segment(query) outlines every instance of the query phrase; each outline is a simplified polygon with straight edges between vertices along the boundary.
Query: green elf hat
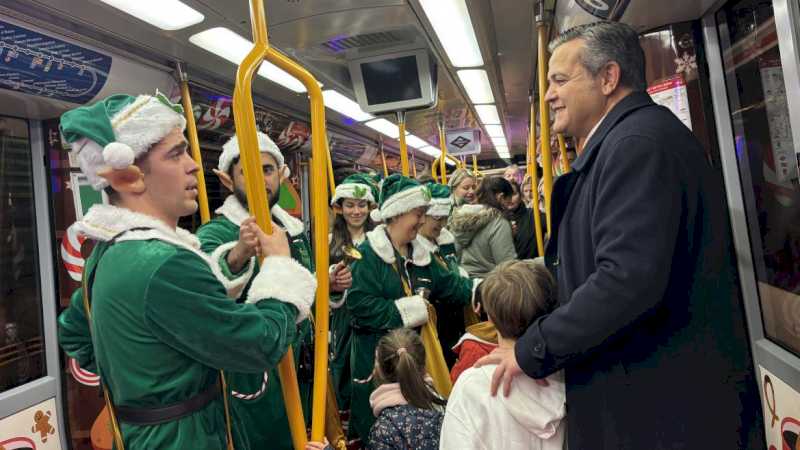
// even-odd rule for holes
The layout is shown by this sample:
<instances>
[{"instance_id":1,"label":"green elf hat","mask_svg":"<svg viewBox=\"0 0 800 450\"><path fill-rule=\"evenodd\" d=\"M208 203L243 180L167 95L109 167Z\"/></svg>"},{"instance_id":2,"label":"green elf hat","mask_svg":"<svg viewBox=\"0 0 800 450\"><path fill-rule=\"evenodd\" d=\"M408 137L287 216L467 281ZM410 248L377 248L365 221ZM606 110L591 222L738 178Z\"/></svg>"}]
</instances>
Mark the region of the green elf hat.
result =
<instances>
[{"instance_id":1,"label":"green elf hat","mask_svg":"<svg viewBox=\"0 0 800 450\"><path fill-rule=\"evenodd\" d=\"M262 153L267 153L273 156L284 177L289 177L290 173L289 169L285 164L284 157L276 144L269 137L266 133L258 131L257 136L259 151ZM223 150L219 158L218 165L218 169L222 172L227 173L236 159L240 157L240 150L237 136L233 135L223 146Z\"/></svg>"},{"instance_id":2,"label":"green elf hat","mask_svg":"<svg viewBox=\"0 0 800 450\"><path fill-rule=\"evenodd\" d=\"M433 217L445 217L449 216L453 205L451 195L451 191L448 186L432 182L427 184L428 189L430 190L431 196L430 208L428 210L426 214Z\"/></svg>"},{"instance_id":3,"label":"green elf hat","mask_svg":"<svg viewBox=\"0 0 800 450\"><path fill-rule=\"evenodd\" d=\"M427 206L430 204L431 196L430 192L426 186L422 185L417 181L399 174L393 174L382 181L380 190L379 209L375 209L370 213L370 217L377 222L383 222L390 218L397 216L422 206Z\"/></svg>"},{"instance_id":4,"label":"green elf hat","mask_svg":"<svg viewBox=\"0 0 800 450\"><path fill-rule=\"evenodd\" d=\"M133 164L136 159L169 134L175 128L185 129L186 121L181 106L170 102L163 94L156 91L156 95L143 95L135 96L119 94L111 96L90 106L79 107L63 114L60 121L61 133L76 155L81 169L94 189L102 191L109 183L97 173L110 168L123 169Z\"/></svg>"},{"instance_id":5,"label":"green elf hat","mask_svg":"<svg viewBox=\"0 0 800 450\"><path fill-rule=\"evenodd\" d=\"M373 204L377 204L376 198L378 197L378 192L377 187L369 176L365 174L354 174L344 179L336 188L334 195L331 201L331 205L342 199L347 199L366 200Z\"/></svg>"}]
</instances>

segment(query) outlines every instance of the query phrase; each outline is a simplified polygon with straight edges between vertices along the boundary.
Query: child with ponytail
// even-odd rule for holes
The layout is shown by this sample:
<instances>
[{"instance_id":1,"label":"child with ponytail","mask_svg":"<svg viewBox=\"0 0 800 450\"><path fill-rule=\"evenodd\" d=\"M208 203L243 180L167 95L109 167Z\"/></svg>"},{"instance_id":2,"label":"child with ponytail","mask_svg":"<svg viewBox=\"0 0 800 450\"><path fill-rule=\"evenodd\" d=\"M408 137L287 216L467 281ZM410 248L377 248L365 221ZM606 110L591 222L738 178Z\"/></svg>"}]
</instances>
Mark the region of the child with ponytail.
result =
<instances>
[{"instance_id":1,"label":"child with ponytail","mask_svg":"<svg viewBox=\"0 0 800 450\"><path fill-rule=\"evenodd\" d=\"M418 334L411 329L401 328L392 331L380 339L376 348L375 365L373 379L378 387L370 396L369 401L376 419L371 429L366 448L375 450L438 449L445 401L436 394L426 376L425 363L425 350Z\"/></svg>"}]
</instances>

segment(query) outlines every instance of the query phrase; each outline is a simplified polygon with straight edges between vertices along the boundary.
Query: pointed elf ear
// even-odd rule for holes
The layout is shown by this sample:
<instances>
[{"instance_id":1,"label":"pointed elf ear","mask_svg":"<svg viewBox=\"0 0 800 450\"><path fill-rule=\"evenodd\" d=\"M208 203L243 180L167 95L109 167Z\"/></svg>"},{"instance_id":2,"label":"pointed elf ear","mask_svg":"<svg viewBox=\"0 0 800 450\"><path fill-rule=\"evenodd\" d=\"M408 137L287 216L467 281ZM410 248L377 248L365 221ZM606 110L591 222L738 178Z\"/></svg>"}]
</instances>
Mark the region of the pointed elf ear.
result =
<instances>
[{"instance_id":1,"label":"pointed elf ear","mask_svg":"<svg viewBox=\"0 0 800 450\"><path fill-rule=\"evenodd\" d=\"M221 171L217 169L213 169L213 171L218 177L220 181L230 192L234 192L234 183L229 174Z\"/></svg>"},{"instance_id":2,"label":"pointed elf ear","mask_svg":"<svg viewBox=\"0 0 800 450\"><path fill-rule=\"evenodd\" d=\"M141 194L146 190L143 178L143 174L137 165L129 165L127 168L119 169L107 168L97 173L100 176L107 180L112 188L117 192L124 193Z\"/></svg>"}]
</instances>

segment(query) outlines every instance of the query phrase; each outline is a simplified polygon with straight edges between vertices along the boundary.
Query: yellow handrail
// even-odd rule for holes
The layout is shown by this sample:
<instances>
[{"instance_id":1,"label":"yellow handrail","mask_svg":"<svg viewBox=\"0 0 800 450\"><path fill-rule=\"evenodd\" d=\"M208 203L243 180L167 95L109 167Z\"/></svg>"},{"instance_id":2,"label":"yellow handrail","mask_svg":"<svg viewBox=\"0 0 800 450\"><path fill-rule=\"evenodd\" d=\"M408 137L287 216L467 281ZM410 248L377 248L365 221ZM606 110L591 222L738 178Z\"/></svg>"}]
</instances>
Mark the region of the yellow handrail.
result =
<instances>
[{"instance_id":1,"label":"yellow handrail","mask_svg":"<svg viewBox=\"0 0 800 450\"><path fill-rule=\"evenodd\" d=\"M537 65L538 73L539 101L540 127L540 138L542 153L542 162L544 186L545 208L548 237L551 232L551 198L553 182L552 163L552 158L550 140L550 130L549 107L544 99L545 94L548 88L547 75L546 44L547 46L546 23L543 21L537 22L538 40L538 61ZM538 196L538 186L536 192Z\"/></svg>"},{"instance_id":2,"label":"yellow handrail","mask_svg":"<svg viewBox=\"0 0 800 450\"><path fill-rule=\"evenodd\" d=\"M417 170L415 156L415 152L411 152L411 161L412 173L414 178L417 178Z\"/></svg>"},{"instance_id":3,"label":"yellow handrail","mask_svg":"<svg viewBox=\"0 0 800 450\"><path fill-rule=\"evenodd\" d=\"M569 173L571 169L571 166L567 156L567 152L565 139L563 135L559 133L557 136L559 147L561 163L562 171L563 174Z\"/></svg>"},{"instance_id":4,"label":"yellow handrail","mask_svg":"<svg viewBox=\"0 0 800 450\"><path fill-rule=\"evenodd\" d=\"M388 177L389 176L388 172L388 168L384 151L384 144L382 138L379 142L379 147L383 170L384 178Z\"/></svg>"},{"instance_id":5,"label":"yellow handrail","mask_svg":"<svg viewBox=\"0 0 800 450\"><path fill-rule=\"evenodd\" d=\"M327 239L328 225L326 170L325 164L328 159L328 146L323 99L319 84L309 72L275 49L269 46L263 0L250 0L251 23L253 34L254 46L239 66L233 102L237 134L247 186L247 194L249 207L257 222L268 234L272 230L258 148L251 87L254 74L263 60L267 60L301 81L307 89L310 100L312 139L311 172L314 249L317 281L320 288L316 291L315 326L315 353L312 422L312 439L319 442L324 438L325 400L327 383L329 302L328 295L328 271L329 251ZM298 450L304 449L307 440L292 352L290 347L279 366L279 374L294 447Z\"/></svg>"},{"instance_id":6,"label":"yellow handrail","mask_svg":"<svg viewBox=\"0 0 800 450\"><path fill-rule=\"evenodd\" d=\"M328 181L329 185L330 193L334 193L336 188L333 168L332 161L332 156L330 150L330 146L326 145L327 154L326 155L327 169Z\"/></svg>"},{"instance_id":7,"label":"yellow handrail","mask_svg":"<svg viewBox=\"0 0 800 450\"><path fill-rule=\"evenodd\" d=\"M178 68L180 80L181 97L187 124L187 132L191 154L199 169L196 175L197 177L198 201L201 224L207 223L210 219L210 211L209 207L201 153L197 131L188 84L188 80L185 73L180 66Z\"/></svg>"},{"instance_id":8,"label":"yellow handrail","mask_svg":"<svg viewBox=\"0 0 800 450\"><path fill-rule=\"evenodd\" d=\"M409 167L408 154L406 140L406 135L405 116L404 112L397 112L399 132L400 159L401 161L401 171L402 175L408 177L409 175Z\"/></svg>"},{"instance_id":9,"label":"yellow handrail","mask_svg":"<svg viewBox=\"0 0 800 450\"><path fill-rule=\"evenodd\" d=\"M536 158L537 154L536 149L535 124L535 107L532 95L530 98L530 126L528 144L528 162L527 169L531 185L532 212L534 223L534 227L538 253L538 256L544 256L544 242L543 238L541 218L539 210L538 175L536 168Z\"/></svg>"},{"instance_id":10,"label":"yellow handrail","mask_svg":"<svg viewBox=\"0 0 800 450\"><path fill-rule=\"evenodd\" d=\"M447 185L446 170L446 162L447 153L445 133L443 121L440 121L438 125L439 139L441 154L437 160L439 164L441 175L441 184Z\"/></svg>"}]
</instances>

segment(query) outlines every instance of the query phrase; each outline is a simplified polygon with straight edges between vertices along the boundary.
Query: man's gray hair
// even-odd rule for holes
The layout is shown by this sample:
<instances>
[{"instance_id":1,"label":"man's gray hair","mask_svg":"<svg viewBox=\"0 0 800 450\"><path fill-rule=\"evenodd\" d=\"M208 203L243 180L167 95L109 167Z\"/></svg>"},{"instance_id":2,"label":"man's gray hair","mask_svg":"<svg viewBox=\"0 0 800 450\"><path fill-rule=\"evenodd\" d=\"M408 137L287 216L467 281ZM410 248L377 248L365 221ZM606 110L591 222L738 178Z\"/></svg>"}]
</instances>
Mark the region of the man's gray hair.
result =
<instances>
[{"instance_id":1,"label":"man's gray hair","mask_svg":"<svg viewBox=\"0 0 800 450\"><path fill-rule=\"evenodd\" d=\"M635 30L626 24L618 22L602 21L577 26L563 32L551 41L548 48L551 53L561 45L576 39L584 40L586 48L581 56L582 64L592 76L597 76L601 69L610 62L616 62L620 68L620 76L619 85L630 88L636 91L642 91L646 89L644 52L640 44L639 37Z\"/></svg>"}]
</instances>

